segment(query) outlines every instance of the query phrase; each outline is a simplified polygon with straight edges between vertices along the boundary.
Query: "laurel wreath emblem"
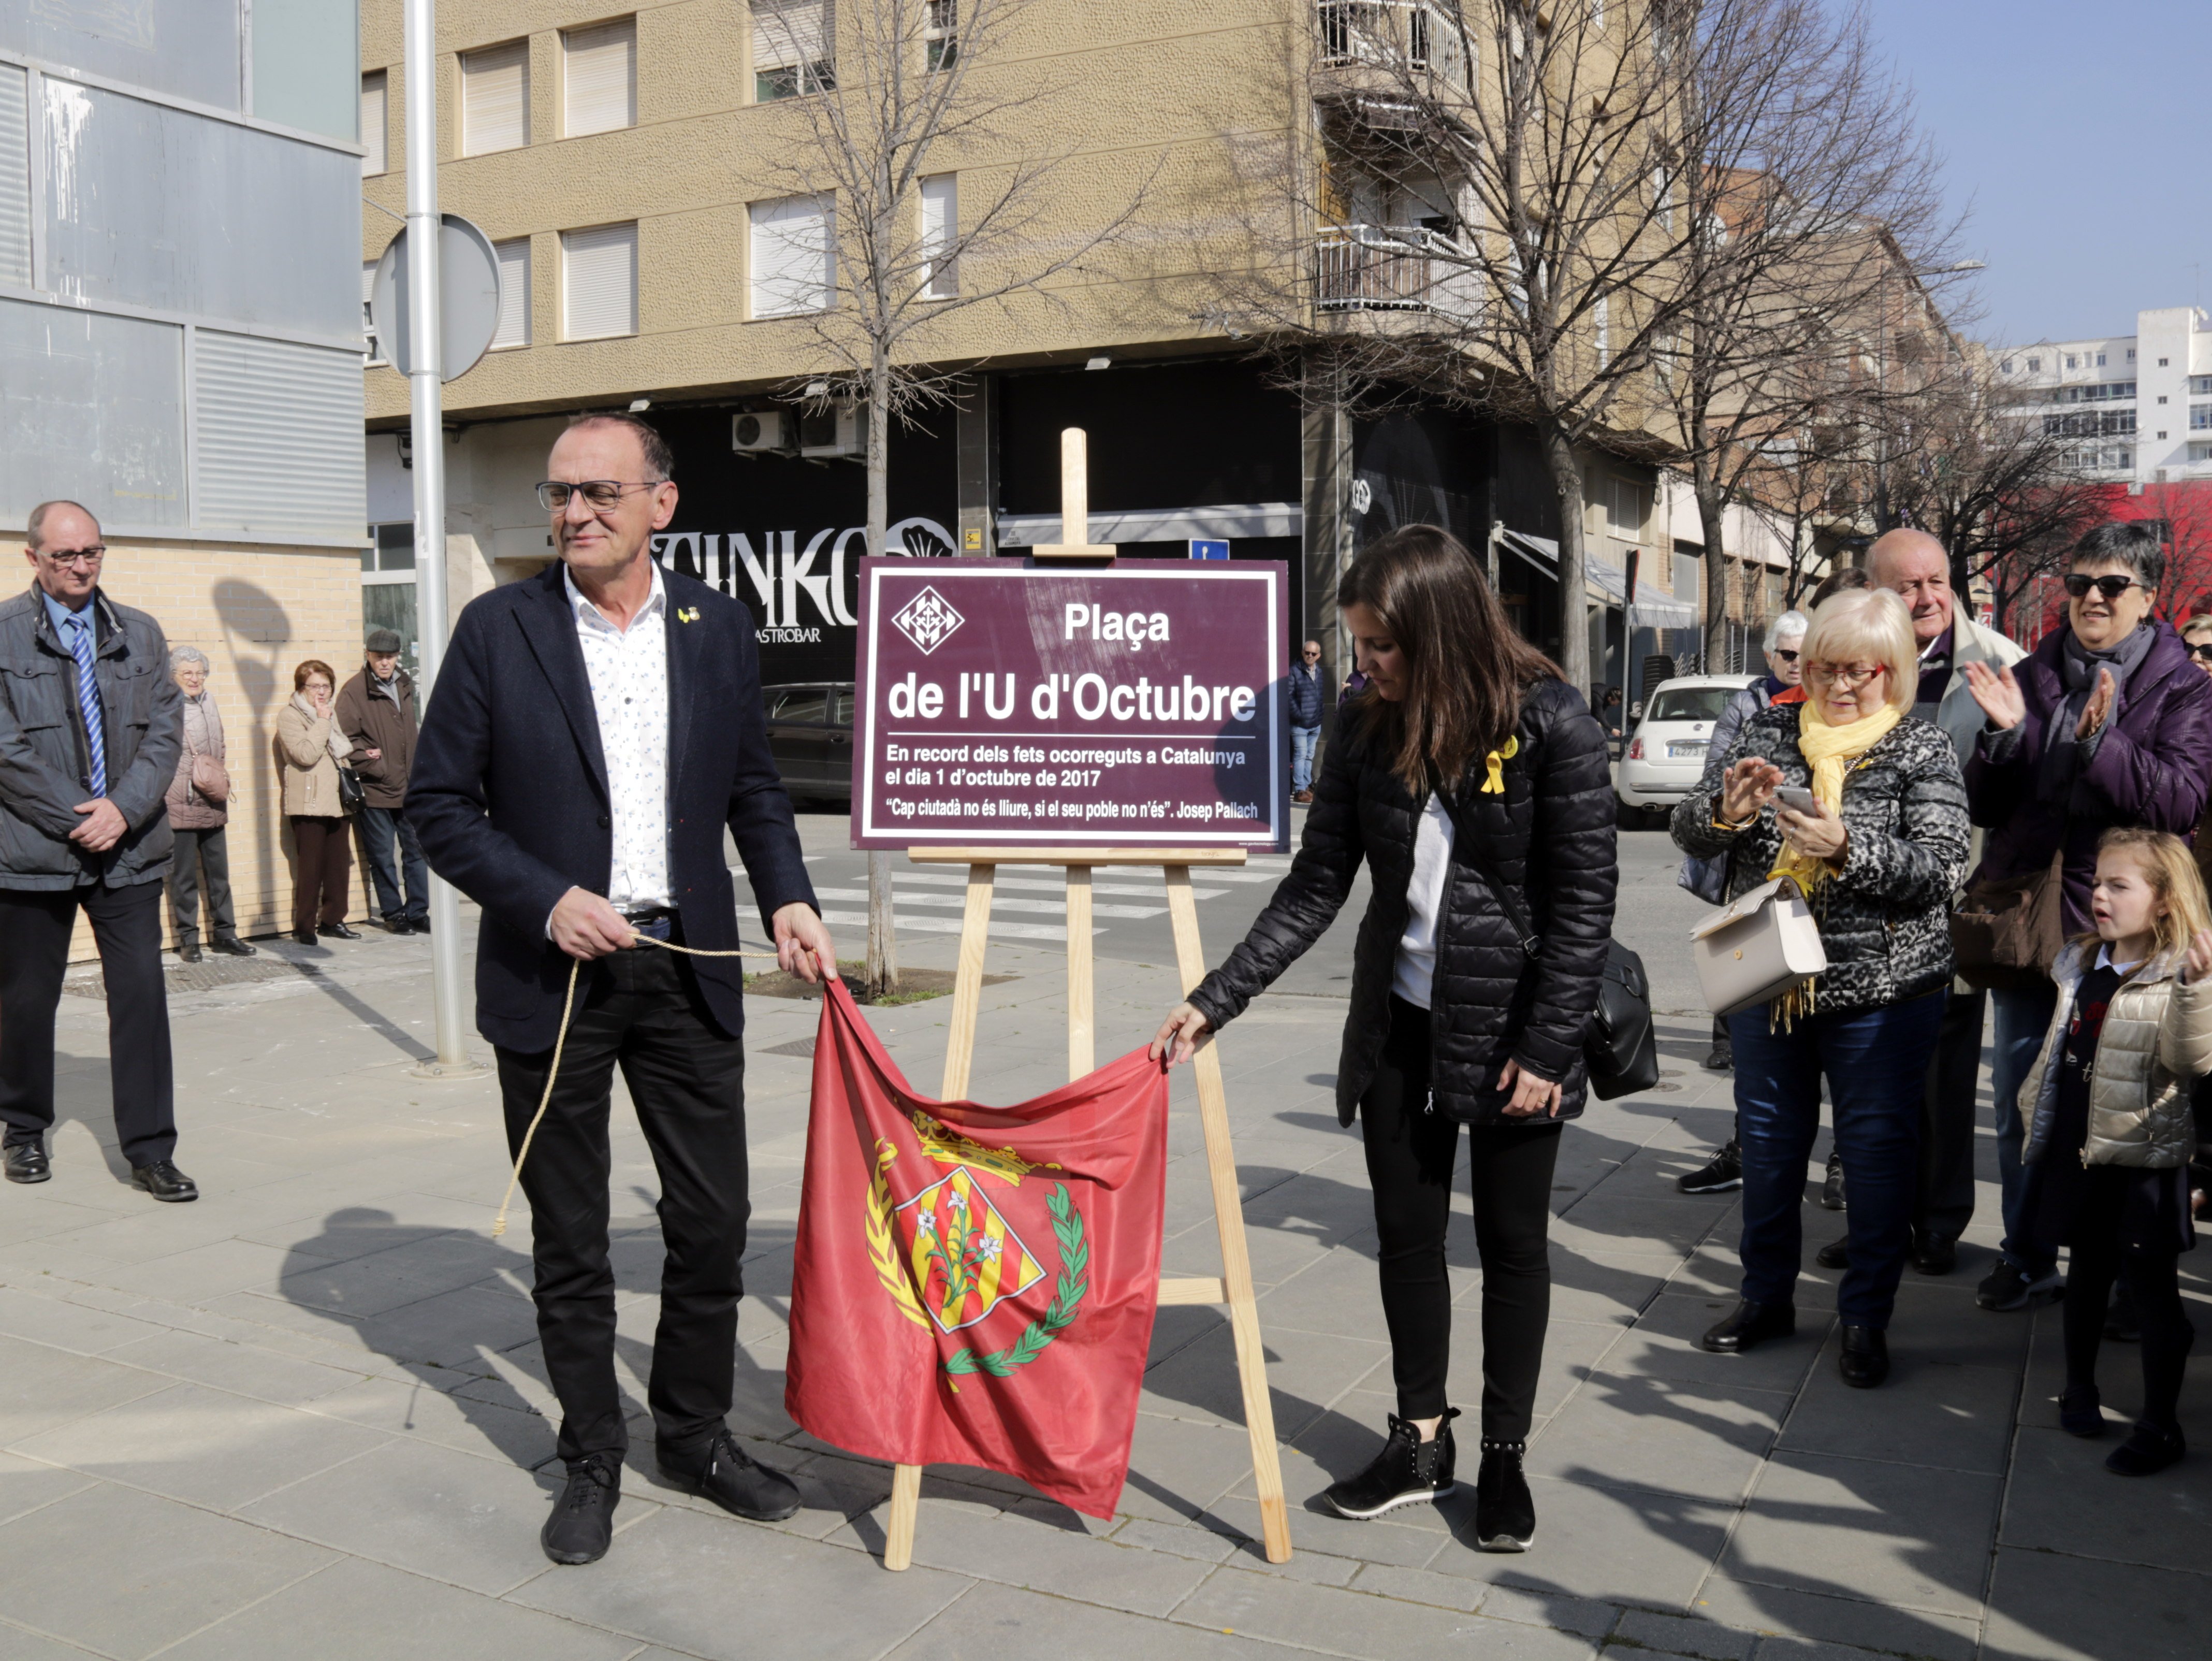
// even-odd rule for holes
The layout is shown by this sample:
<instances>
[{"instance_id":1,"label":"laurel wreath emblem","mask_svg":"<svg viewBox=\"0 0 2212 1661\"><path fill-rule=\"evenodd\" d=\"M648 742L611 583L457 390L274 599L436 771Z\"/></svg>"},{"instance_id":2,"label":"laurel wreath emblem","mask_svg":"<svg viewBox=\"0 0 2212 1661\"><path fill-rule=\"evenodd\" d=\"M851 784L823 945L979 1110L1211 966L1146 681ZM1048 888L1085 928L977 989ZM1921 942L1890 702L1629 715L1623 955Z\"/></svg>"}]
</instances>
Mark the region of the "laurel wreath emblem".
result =
<instances>
[{"instance_id":1,"label":"laurel wreath emblem","mask_svg":"<svg viewBox=\"0 0 2212 1661\"><path fill-rule=\"evenodd\" d=\"M878 1139L877 1158L868 1191L866 1239L870 1258L881 1282L903 1316L919 1326L929 1324L896 1251L892 1225L892 1208L885 1171L898 1156L898 1149L887 1139Z\"/></svg>"},{"instance_id":2,"label":"laurel wreath emblem","mask_svg":"<svg viewBox=\"0 0 2212 1661\"><path fill-rule=\"evenodd\" d=\"M1076 1317L1087 1291L1088 1249L1082 1215L1074 1207L1066 1185L1056 1185L1046 1201L1062 1260L1054 1297L1042 1317L1030 1323L1014 1343L1003 1349L980 1354L965 1347L944 1361L947 1374L971 1375L979 1372L995 1378L1005 1378L1037 1358Z\"/></svg>"}]
</instances>

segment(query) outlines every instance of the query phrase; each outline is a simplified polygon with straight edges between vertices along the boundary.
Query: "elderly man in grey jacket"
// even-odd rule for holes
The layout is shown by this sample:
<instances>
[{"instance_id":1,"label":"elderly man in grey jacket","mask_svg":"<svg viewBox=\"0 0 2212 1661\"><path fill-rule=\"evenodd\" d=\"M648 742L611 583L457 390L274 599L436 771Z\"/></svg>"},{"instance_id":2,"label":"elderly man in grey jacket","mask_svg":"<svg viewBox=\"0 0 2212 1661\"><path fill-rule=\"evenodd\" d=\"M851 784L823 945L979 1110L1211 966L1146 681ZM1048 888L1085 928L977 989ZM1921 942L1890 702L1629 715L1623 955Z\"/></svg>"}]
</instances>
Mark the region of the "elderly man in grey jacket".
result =
<instances>
[{"instance_id":1,"label":"elderly man in grey jacket","mask_svg":"<svg viewBox=\"0 0 2212 1661\"><path fill-rule=\"evenodd\" d=\"M136 1185L161 1202L191 1201L198 1190L174 1164L173 1077L161 952L161 900L173 839L163 807L180 752L181 693L170 674L163 631L149 616L108 599L98 586L106 550L94 515L74 502L47 502L29 514L25 553L34 579L27 593L0 604L0 1167L11 1183L43 1183L52 1174L45 1138L55 1118L54 1021L71 936L80 908L90 922L102 964L108 1009L112 1102L118 1137Z\"/></svg>"}]
</instances>

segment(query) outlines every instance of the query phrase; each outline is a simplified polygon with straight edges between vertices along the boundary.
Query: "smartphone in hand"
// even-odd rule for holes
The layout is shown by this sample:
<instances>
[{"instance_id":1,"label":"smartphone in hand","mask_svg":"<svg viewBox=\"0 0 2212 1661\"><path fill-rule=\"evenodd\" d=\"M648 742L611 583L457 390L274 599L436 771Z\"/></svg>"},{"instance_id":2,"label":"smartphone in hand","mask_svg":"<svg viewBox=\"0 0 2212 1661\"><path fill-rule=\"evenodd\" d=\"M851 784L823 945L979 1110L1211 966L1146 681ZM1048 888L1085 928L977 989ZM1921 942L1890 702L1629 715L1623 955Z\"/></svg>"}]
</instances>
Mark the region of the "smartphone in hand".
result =
<instances>
[{"instance_id":1,"label":"smartphone in hand","mask_svg":"<svg viewBox=\"0 0 2212 1661\"><path fill-rule=\"evenodd\" d=\"M1775 800L1778 806L1810 817L1817 814L1815 798L1810 788L1784 785L1776 788Z\"/></svg>"}]
</instances>

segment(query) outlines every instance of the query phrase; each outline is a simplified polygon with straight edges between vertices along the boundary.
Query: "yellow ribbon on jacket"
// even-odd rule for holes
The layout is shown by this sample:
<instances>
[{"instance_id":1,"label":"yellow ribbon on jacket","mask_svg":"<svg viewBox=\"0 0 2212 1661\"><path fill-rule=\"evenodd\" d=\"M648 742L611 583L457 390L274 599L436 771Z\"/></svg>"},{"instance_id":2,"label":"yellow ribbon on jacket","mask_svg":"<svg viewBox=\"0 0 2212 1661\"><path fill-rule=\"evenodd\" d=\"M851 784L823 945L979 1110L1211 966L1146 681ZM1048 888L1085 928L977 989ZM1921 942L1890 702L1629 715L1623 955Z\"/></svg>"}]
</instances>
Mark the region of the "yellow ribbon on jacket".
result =
<instances>
[{"instance_id":1,"label":"yellow ribbon on jacket","mask_svg":"<svg viewBox=\"0 0 2212 1661\"><path fill-rule=\"evenodd\" d=\"M1501 749L1490 751L1486 757L1487 772L1486 781L1480 788L1482 794L1504 794L1505 788L1503 774L1503 764L1518 754L1517 735L1510 735Z\"/></svg>"},{"instance_id":2,"label":"yellow ribbon on jacket","mask_svg":"<svg viewBox=\"0 0 2212 1661\"><path fill-rule=\"evenodd\" d=\"M1831 727L1825 720L1817 700L1810 697L1800 705L1799 751L1811 770L1813 793L1819 802L1839 814L1846 764L1862 757L1899 723L1903 713L1891 706L1843 727ZM1827 861L1795 852L1786 842L1767 878L1792 877L1809 897L1815 886L1832 874Z\"/></svg>"}]
</instances>

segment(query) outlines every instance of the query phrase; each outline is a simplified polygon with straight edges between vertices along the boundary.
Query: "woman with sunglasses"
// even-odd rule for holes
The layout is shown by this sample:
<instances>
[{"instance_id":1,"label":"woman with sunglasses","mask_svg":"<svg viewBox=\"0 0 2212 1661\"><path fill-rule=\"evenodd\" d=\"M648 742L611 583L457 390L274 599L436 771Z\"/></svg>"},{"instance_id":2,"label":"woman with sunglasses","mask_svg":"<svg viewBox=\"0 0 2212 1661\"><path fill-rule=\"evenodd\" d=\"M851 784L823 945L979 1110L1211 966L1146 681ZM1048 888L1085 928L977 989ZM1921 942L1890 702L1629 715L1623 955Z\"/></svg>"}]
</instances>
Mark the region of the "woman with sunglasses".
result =
<instances>
[{"instance_id":1,"label":"woman with sunglasses","mask_svg":"<svg viewBox=\"0 0 2212 1661\"><path fill-rule=\"evenodd\" d=\"M1840 1374L1847 1385L1871 1389L1889 1374L1886 1335L1909 1245L1925 1074L1937 1038L1954 964L1948 931L1949 899L1968 861L1969 830L1958 756L1942 728L1914 716L1919 655L1909 611L1891 590L1840 593L1816 610L1802 649L1807 697L1796 705L1772 706L1747 720L1721 766L1674 810L1674 841L1692 857L1730 856L1730 897L1787 876L1808 896L1827 959L1825 970L1765 1005L1730 1016L1742 1181L1741 1302L1700 1340L1711 1353L1741 1353L1796 1333L1795 1292L1802 1265L1803 1189L1826 1082L1850 1186L1848 1265L1837 1292Z\"/></svg>"},{"instance_id":2,"label":"woman with sunglasses","mask_svg":"<svg viewBox=\"0 0 2212 1661\"><path fill-rule=\"evenodd\" d=\"M1982 665L1966 666L1971 689L1988 720L1966 775L1972 819L1989 831L1975 882L2028 879L2059 864L2063 877L2063 935L2092 932L2090 908L2099 840L2106 830L2132 826L2188 835L2205 809L2212 767L2212 679L2194 669L2179 635L2151 612L2166 563L2158 529L2148 521L2120 521L2097 526L2075 546L2063 580L2068 597L2066 623L2016 666L1995 672ZM1992 1311L2022 1310L2055 1297L2062 1286L2054 1256L2027 1227L2017 1094L2040 1049L2056 1001L2056 986L2040 977L2026 985L1994 989L1993 1078L2005 1235L1999 1267L1978 1289L1978 1303Z\"/></svg>"}]
</instances>

